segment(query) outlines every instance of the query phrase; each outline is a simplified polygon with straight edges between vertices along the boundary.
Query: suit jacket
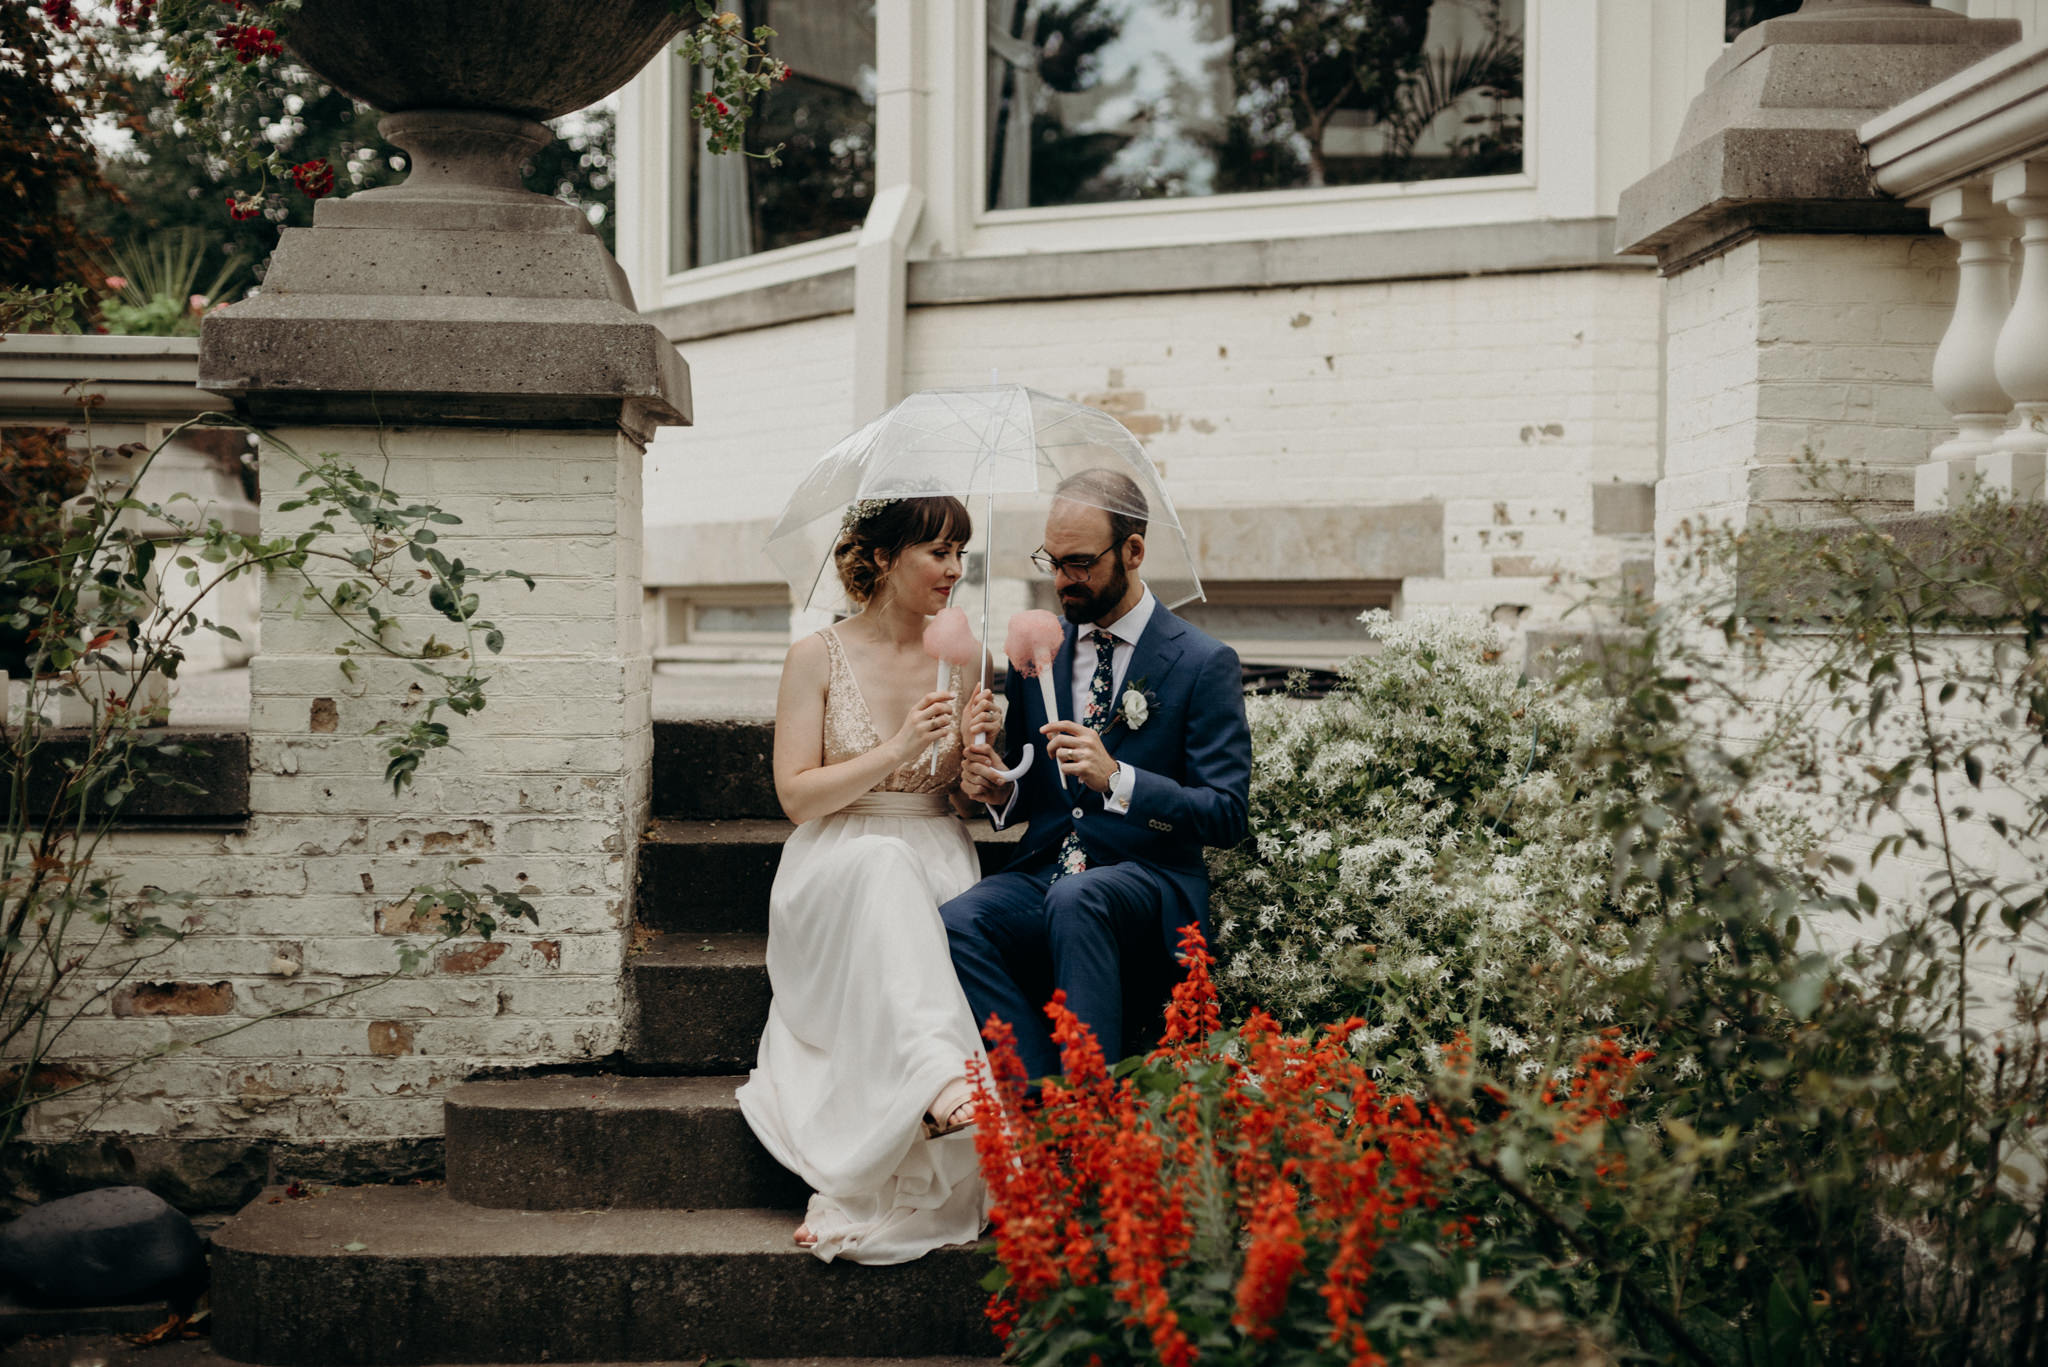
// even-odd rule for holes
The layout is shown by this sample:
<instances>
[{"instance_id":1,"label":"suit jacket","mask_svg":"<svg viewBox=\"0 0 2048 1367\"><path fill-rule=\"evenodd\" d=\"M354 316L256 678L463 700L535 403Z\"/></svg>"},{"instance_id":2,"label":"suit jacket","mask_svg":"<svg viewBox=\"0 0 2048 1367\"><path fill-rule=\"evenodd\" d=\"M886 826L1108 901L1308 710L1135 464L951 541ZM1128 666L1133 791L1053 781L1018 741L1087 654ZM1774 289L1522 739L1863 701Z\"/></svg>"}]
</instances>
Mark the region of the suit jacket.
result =
<instances>
[{"instance_id":1,"label":"suit jacket","mask_svg":"<svg viewBox=\"0 0 2048 1367\"><path fill-rule=\"evenodd\" d=\"M1209 880L1202 848L1236 845L1246 833L1251 747L1237 653L1159 604L1140 636L1115 699L1117 718L1102 734L1109 754L1138 771L1127 813L1104 811L1104 796L1069 778L1063 794L1058 770L1044 751L1045 706L1039 682L1011 667L1007 680L1006 765L1015 766L1027 744L1040 748L1031 770L1024 778L1009 820L1029 822L1013 869L1032 868L1053 857L1070 829L1076 829L1091 866L1137 861L1156 870L1172 890L1162 908L1162 928L1169 957L1177 950L1180 927L1192 922L1213 942L1208 921ZM1077 627L1068 621L1062 646L1052 665L1055 699L1062 716L1069 710ZM1148 696L1149 716L1136 730L1123 719L1122 697L1135 686Z\"/></svg>"}]
</instances>

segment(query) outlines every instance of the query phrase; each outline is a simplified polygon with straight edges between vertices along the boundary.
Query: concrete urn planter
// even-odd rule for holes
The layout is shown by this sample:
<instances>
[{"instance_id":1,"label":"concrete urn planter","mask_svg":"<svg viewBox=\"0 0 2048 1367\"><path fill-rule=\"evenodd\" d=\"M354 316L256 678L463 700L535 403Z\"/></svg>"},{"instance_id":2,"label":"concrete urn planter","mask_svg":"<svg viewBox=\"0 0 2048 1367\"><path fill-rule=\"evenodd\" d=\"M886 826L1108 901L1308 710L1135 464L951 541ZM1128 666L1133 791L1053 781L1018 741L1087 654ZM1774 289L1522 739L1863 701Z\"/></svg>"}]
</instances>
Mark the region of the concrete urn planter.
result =
<instances>
[{"instance_id":1,"label":"concrete urn planter","mask_svg":"<svg viewBox=\"0 0 2048 1367\"><path fill-rule=\"evenodd\" d=\"M693 8L687 16L675 13L669 0L378 0L306 0L279 36L307 65L340 90L388 114L424 109L486 110L545 121L584 107L626 84L671 39L697 19Z\"/></svg>"},{"instance_id":2,"label":"concrete urn planter","mask_svg":"<svg viewBox=\"0 0 2048 1367\"><path fill-rule=\"evenodd\" d=\"M205 320L201 334L200 386L235 398L238 411L265 423L458 423L621 427L643 441L657 425L689 422L688 370L664 337L638 314L625 279L581 209L523 188L521 165L553 137L541 121L587 106L626 83L698 17L662 0L306 0L279 36L309 67L339 89L385 112L378 129L412 159L405 182L318 203L312 229L285 229L257 295Z\"/></svg>"}]
</instances>

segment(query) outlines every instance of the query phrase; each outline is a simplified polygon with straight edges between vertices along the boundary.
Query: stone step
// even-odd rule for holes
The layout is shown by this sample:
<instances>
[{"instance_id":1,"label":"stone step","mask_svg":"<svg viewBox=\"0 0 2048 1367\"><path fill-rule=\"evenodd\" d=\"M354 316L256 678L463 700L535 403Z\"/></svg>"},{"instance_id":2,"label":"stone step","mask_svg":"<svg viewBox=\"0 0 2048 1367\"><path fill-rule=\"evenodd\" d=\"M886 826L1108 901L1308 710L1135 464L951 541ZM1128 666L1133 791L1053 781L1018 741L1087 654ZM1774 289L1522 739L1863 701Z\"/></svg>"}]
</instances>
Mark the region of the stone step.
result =
<instances>
[{"instance_id":1,"label":"stone step","mask_svg":"<svg viewBox=\"0 0 2048 1367\"><path fill-rule=\"evenodd\" d=\"M801 1208L810 1193L803 1182L776 1162L755 1140L733 1095L745 1076L637 1077L607 1075L472 1082L456 1086L446 1096L446 1170L449 1195L475 1206L537 1210L763 1207Z\"/></svg>"},{"instance_id":2,"label":"stone step","mask_svg":"<svg viewBox=\"0 0 2048 1367\"><path fill-rule=\"evenodd\" d=\"M654 817L681 820L782 819L782 812L774 791L771 759L773 730L772 723L746 720L691 719L654 721L651 804Z\"/></svg>"},{"instance_id":3,"label":"stone step","mask_svg":"<svg viewBox=\"0 0 2048 1367\"><path fill-rule=\"evenodd\" d=\"M659 931L686 933L767 933L769 895L783 843L796 828L786 821L753 819L698 821L662 819L651 822L640 843L636 914L640 925ZM997 835L983 825L976 828L976 845L984 873L998 870L1013 859L1021 827Z\"/></svg>"},{"instance_id":4,"label":"stone step","mask_svg":"<svg viewBox=\"0 0 2048 1367\"><path fill-rule=\"evenodd\" d=\"M220 1354L243 1362L295 1367L464 1363L658 1362L724 1357L991 1355L997 1350L982 1314L987 1257L970 1247L944 1249L895 1268L823 1263L792 1245L793 1212L765 1210L516 1211L469 1206L434 1187L361 1187L294 1201L266 1192L217 1233L213 1246L213 1345Z\"/></svg>"},{"instance_id":5,"label":"stone step","mask_svg":"<svg viewBox=\"0 0 2048 1367\"><path fill-rule=\"evenodd\" d=\"M691 1075L742 1073L753 1066L771 995L765 961L767 939L764 934L653 934L627 962L636 1015L629 1055L635 1062Z\"/></svg>"}]
</instances>

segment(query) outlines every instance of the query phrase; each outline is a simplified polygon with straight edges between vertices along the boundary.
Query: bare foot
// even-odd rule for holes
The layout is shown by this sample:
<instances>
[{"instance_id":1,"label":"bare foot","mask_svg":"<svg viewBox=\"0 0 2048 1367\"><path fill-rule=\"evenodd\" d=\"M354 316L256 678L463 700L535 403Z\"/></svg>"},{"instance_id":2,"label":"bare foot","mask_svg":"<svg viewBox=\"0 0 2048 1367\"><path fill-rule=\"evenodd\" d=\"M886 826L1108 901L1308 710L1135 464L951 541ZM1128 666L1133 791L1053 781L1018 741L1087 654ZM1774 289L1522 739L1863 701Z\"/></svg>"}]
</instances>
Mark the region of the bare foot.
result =
<instances>
[{"instance_id":1,"label":"bare foot","mask_svg":"<svg viewBox=\"0 0 2048 1367\"><path fill-rule=\"evenodd\" d=\"M811 1231L807 1224L802 1224L794 1231L793 1240L798 1247L809 1249L815 1247L818 1241L817 1236Z\"/></svg>"},{"instance_id":2,"label":"bare foot","mask_svg":"<svg viewBox=\"0 0 2048 1367\"><path fill-rule=\"evenodd\" d=\"M962 1130L974 1123L976 1110L971 1085L963 1078L948 1083L934 1100L926 1115L924 1126L927 1137L936 1138Z\"/></svg>"}]
</instances>

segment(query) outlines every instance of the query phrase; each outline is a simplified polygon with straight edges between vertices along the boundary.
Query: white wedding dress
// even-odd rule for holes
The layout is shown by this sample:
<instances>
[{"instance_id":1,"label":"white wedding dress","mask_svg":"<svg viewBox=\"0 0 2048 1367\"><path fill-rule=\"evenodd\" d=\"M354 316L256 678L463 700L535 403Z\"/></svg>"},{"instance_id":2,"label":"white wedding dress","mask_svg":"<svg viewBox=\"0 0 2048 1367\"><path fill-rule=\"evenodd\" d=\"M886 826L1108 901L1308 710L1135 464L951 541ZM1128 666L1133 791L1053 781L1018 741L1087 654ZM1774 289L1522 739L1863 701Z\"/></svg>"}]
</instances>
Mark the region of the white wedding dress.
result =
<instances>
[{"instance_id":1,"label":"white wedding dress","mask_svg":"<svg viewBox=\"0 0 2048 1367\"><path fill-rule=\"evenodd\" d=\"M818 1257L874 1264L904 1263L944 1245L974 1241L987 1208L970 1129L928 1140L921 1127L925 1110L982 1045L955 974L938 906L972 886L980 874L972 840L945 798L958 779L961 756L957 735L939 748L936 774L921 754L846 808L799 826L786 843L771 892L767 965L773 997L755 1068L736 1094L744 1115L765 1149L814 1189L806 1217ZM836 633L823 630L830 664L824 723L824 761L830 764L856 757L882 743Z\"/></svg>"}]
</instances>

